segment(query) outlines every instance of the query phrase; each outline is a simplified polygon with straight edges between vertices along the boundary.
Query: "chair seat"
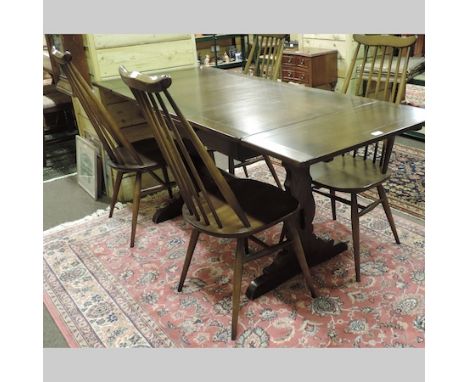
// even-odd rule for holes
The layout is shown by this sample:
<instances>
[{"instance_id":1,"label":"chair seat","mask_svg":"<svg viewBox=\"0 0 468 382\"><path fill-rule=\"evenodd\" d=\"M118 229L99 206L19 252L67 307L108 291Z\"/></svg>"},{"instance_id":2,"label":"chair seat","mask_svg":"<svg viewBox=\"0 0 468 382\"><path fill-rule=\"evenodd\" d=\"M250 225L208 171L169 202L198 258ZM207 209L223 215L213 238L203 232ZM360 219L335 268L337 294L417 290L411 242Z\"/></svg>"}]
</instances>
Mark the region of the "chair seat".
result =
<instances>
[{"instance_id":1,"label":"chair seat","mask_svg":"<svg viewBox=\"0 0 468 382\"><path fill-rule=\"evenodd\" d=\"M119 147L114 150L124 158L124 164L112 164L113 167L122 170L141 171L145 171L152 167L156 168L166 164L161 152L154 138L148 138L139 141L133 142L132 145L139 155L143 163L144 164L136 164L133 158L125 147Z\"/></svg>"},{"instance_id":2,"label":"chair seat","mask_svg":"<svg viewBox=\"0 0 468 382\"><path fill-rule=\"evenodd\" d=\"M381 169L378 165L378 161L374 164L371 160L365 160L361 157L354 158L349 155L336 157L330 162L323 162L315 164L310 167L310 172L313 183L333 190L348 192L361 192L382 183L390 177L390 172L382 174Z\"/></svg>"},{"instance_id":3,"label":"chair seat","mask_svg":"<svg viewBox=\"0 0 468 382\"><path fill-rule=\"evenodd\" d=\"M188 209L184 206L184 217L193 225L200 230L216 236L228 237L232 235L238 238L240 234L250 235L271 225L277 224L280 221L297 210L298 204L297 200L286 192L272 185L251 179L238 178L220 169L221 173L228 183L238 200L241 207L246 214L251 224L251 228L245 228L233 210L224 200L213 184L210 184L209 179L204 179L206 189L212 196L212 200L217 213L224 224L223 228L219 228L211 215L208 216L211 224L208 226L203 225L188 213Z\"/></svg>"}]
</instances>

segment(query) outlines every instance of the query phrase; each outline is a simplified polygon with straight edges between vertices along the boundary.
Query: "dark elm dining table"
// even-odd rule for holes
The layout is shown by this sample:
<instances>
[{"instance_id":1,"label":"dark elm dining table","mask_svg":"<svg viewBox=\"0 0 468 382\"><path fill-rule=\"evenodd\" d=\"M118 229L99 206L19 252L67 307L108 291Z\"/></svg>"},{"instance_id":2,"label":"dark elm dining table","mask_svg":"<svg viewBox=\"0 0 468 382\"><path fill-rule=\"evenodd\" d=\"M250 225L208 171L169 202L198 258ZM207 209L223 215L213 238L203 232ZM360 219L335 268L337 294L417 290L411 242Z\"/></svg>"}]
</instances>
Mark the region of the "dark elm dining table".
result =
<instances>
[{"instance_id":1,"label":"dark elm dining table","mask_svg":"<svg viewBox=\"0 0 468 382\"><path fill-rule=\"evenodd\" d=\"M241 160L260 154L266 154L280 160L286 171L285 189L299 201L301 208L299 227L301 239L310 266L318 264L347 249L346 244L320 239L313 232L313 222L315 214L315 203L311 187L312 181L309 171L311 164L326 160L357 147L408 131L420 129L425 123L425 109L390 103L361 97L345 95L334 92L252 77L213 68L199 67L186 69L173 69L153 73L170 75L173 81L169 91L186 117L196 129L201 139L209 148ZM294 255L284 250L277 255L272 264L264 269L264 273L251 282L246 295L252 299L258 297L300 272ZM100 89L134 101L133 95L123 82L118 78L93 83Z\"/></svg>"}]
</instances>

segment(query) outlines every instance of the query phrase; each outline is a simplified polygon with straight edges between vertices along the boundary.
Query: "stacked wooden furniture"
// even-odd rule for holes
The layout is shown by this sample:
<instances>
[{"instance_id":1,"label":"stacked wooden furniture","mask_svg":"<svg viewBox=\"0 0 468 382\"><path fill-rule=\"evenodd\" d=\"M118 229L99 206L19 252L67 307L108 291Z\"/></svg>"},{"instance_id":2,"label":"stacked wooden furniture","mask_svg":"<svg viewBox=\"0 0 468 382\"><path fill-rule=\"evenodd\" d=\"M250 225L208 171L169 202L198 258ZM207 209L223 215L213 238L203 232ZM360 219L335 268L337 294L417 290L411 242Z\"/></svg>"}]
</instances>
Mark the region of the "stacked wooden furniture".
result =
<instances>
[{"instance_id":1,"label":"stacked wooden furniture","mask_svg":"<svg viewBox=\"0 0 468 382\"><path fill-rule=\"evenodd\" d=\"M86 34L84 35L47 35L49 48L53 43L59 50L71 52L76 67L87 83L91 84L97 81L119 78L118 69L119 64L130 65L141 72L152 72L157 70L196 67L196 48L194 34L117 34ZM141 110L131 102L123 98L112 95L107 92L94 89L95 93L130 142L152 137L151 133L147 128ZM99 145L100 141L88 115L76 97L72 97L73 104L80 136L90 140ZM118 197L118 201L129 201L133 199L133 191L136 178L133 173L123 178ZM103 160L106 189L108 195L113 195L113 187L117 179L117 171L110 170L104 148L100 152ZM156 185L154 178L145 173L141 180L143 189Z\"/></svg>"},{"instance_id":2,"label":"stacked wooden furniture","mask_svg":"<svg viewBox=\"0 0 468 382\"><path fill-rule=\"evenodd\" d=\"M305 85L309 87L322 88L329 90L334 90L337 80L337 50L313 48L306 48L299 50L284 50L282 60L282 80L286 82L292 82Z\"/></svg>"},{"instance_id":3,"label":"stacked wooden furniture","mask_svg":"<svg viewBox=\"0 0 468 382\"><path fill-rule=\"evenodd\" d=\"M43 166L47 165L46 145L57 142L73 138L76 133L76 126L75 117L73 111L72 99L69 95L62 92L57 89L57 81L58 77L54 76L54 71L48 50L44 48L43 55L43 70L44 74L43 97Z\"/></svg>"}]
</instances>

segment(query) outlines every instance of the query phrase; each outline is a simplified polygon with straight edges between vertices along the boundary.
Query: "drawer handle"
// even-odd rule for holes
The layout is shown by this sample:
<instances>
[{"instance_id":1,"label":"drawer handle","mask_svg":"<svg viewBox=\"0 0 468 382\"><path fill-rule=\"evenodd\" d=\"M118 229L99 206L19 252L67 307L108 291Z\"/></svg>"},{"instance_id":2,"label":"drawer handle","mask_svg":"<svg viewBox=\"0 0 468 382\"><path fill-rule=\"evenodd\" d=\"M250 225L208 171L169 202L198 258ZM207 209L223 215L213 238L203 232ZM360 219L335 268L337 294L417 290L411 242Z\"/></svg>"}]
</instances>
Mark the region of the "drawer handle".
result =
<instances>
[{"instance_id":1,"label":"drawer handle","mask_svg":"<svg viewBox=\"0 0 468 382\"><path fill-rule=\"evenodd\" d=\"M301 65L304 65L304 60L301 60Z\"/></svg>"},{"instance_id":2,"label":"drawer handle","mask_svg":"<svg viewBox=\"0 0 468 382\"><path fill-rule=\"evenodd\" d=\"M292 73L292 72L289 71L288 73L288 77L291 77Z\"/></svg>"},{"instance_id":3,"label":"drawer handle","mask_svg":"<svg viewBox=\"0 0 468 382\"><path fill-rule=\"evenodd\" d=\"M288 63L291 63L292 62L292 58L290 56L288 59Z\"/></svg>"}]
</instances>

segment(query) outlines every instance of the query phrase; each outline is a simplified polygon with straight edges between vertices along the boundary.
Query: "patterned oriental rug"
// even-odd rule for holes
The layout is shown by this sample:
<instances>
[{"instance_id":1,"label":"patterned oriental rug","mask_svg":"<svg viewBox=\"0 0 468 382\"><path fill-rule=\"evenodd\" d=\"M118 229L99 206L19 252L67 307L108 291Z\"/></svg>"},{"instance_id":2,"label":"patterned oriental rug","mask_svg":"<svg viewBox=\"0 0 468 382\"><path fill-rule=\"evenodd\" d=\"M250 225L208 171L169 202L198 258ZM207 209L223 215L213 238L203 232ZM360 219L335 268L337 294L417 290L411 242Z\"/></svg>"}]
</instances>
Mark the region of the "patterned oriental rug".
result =
<instances>
[{"instance_id":1,"label":"patterned oriental rug","mask_svg":"<svg viewBox=\"0 0 468 382\"><path fill-rule=\"evenodd\" d=\"M391 177L384 185L391 207L410 214L422 219L425 217L425 151L423 150L395 143L389 167L392 173ZM360 195L374 200L378 200L378 194L376 190L370 190Z\"/></svg>"},{"instance_id":2,"label":"patterned oriental rug","mask_svg":"<svg viewBox=\"0 0 468 382\"><path fill-rule=\"evenodd\" d=\"M161 193L141 200L135 248L129 249L131 205L121 206L110 220L105 210L78 221L59 226L44 232L43 272L45 304L71 347L363 347L424 347L425 336L424 291L424 226L399 216L395 218L402 244L396 246L382 210L376 209L361 219L362 280L359 284L354 281L354 268L351 250L347 251L325 263L311 269L319 297L312 300L300 275L254 301L242 297L237 341L230 341L232 273L234 241L201 235L192 262L183 292L178 293L176 289L190 235L190 227L179 218L156 225L151 221L156 206L167 200L167 194ZM320 236L341 241L351 241L349 208L338 203L338 221L330 220L329 201L317 196L317 213L313 230ZM243 291L271 260L264 258L247 264L244 269ZM277 226L264 233L263 239L271 243L278 241L281 226Z\"/></svg>"}]
</instances>

